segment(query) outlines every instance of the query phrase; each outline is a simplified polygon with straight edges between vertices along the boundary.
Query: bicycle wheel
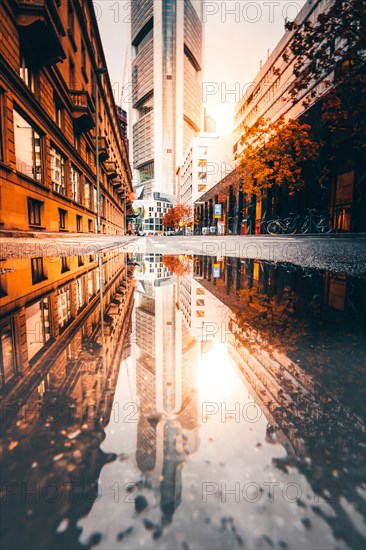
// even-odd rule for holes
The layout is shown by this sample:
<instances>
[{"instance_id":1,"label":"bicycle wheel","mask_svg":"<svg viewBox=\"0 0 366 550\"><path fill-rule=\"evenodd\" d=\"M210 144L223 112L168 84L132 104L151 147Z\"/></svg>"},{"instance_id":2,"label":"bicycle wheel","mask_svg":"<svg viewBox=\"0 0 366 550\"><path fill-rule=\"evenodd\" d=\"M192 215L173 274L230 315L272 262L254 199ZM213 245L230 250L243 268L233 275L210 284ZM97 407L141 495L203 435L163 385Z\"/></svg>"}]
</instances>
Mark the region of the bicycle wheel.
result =
<instances>
[{"instance_id":1,"label":"bicycle wheel","mask_svg":"<svg viewBox=\"0 0 366 550\"><path fill-rule=\"evenodd\" d=\"M329 220L325 217L320 219L316 226L316 231L319 233L326 234L331 232L332 230L332 228Z\"/></svg>"},{"instance_id":2,"label":"bicycle wheel","mask_svg":"<svg viewBox=\"0 0 366 550\"><path fill-rule=\"evenodd\" d=\"M261 234L264 235L267 233L268 233L268 222L261 222Z\"/></svg>"},{"instance_id":3,"label":"bicycle wheel","mask_svg":"<svg viewBox=\"0 0 366 550\"><path fill-rule=\"evenodd\" d=\"M300 223L299 228L299 233L303 234L311 232L310 231L311 225L311 221L308 219L306 218Z\"/></svg>"},{"instance_id":4,"label":"bicycle wheel","mask_svg":"<svg viewBox=\"0 0 366 550\"><path fill-rule=\"evenodd\" d=\"M272 221L270 221L267 226L267 232L272 235L275 235L281 232L281 227L280 223L276 220Z\"/></svg>"},{"instance_id":5,"label":"bicycle wheel","mask_svg":"<svg viewBox=\"0 0 366 550\"><path fill-rule=\"evenodd\" d=\"M283 222L284 228L284 232L287 234L292 234L296 233L297 229L297 221L295 218L287 217L289 218L285 218Z\"/></svg>"}]
</instances>

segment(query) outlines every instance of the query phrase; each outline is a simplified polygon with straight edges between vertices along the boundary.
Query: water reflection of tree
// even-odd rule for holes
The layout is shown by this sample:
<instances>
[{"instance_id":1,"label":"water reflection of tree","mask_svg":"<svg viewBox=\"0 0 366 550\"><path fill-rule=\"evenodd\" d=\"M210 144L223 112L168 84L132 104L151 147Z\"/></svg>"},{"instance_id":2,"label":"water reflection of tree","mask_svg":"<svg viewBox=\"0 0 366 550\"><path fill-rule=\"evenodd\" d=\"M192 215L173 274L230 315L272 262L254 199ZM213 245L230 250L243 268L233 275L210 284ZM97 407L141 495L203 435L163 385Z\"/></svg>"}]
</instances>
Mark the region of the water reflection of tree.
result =
<instances>
[{"instance_id":1,"label":"water reflection of tree","mask_svg":"<svg viewBox=\"0 0 366 550\"><path fill-rule=\"evenodd\" d=\"M279 295L271 295L263 292L257 287L249 287L239 291L239 304L234 312L237 323L247 337L247 344L251 347L257 344L262 346L265 345L283 352L287 352L298 349L298 343L299 339L307 334L307 322L303 319L296 318L296 305L299 299L298 295L291 291L285 290Z\"/></svg>"},{"instance_id":2,"label":"water reflection of tree","mask_svg":"<svg viewBox=\"0 0 366 550\"><path fill-rule=\"evenodd\" d=\"M172 273L178 276L182 276L187 275L192 271L193 265L193 256L189 255L165 255L163 258L163 265Z\"/></svg>"}]
</instances>

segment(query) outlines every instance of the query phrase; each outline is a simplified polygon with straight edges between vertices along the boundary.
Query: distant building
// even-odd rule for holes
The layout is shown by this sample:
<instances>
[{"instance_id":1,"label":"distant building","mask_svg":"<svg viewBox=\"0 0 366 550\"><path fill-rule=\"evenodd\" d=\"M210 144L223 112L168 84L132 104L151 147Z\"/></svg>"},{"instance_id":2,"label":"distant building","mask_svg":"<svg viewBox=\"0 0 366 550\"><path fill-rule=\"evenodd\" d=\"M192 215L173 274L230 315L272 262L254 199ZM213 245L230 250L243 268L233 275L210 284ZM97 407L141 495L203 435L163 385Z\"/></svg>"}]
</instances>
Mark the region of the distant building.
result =
<instances>
[{"instance_id":1,"label":"distant building","mask_svg":"<svg viewBox=\"0 0 366 550\"><path fill-rule=\"evenodd\" d=\"M205 112L204 121L204 132L207 133L215 133L216 131L216 123L214 119L209 115L208 116Z\"/></svg>"},{"instance_id":2,"label":"distant building","mask_svg":"<svg viewBox=\"0 0 366 550\"><path fill-rule=\"evenodd\" d=\"M68 2L2 2L0 6L0 27L1 45L0 68L0 180L1 228L28 231L95 232L97 228L96 141L96 125L99 133L100 231L107 234L125 233L125 212L132 212L129 196L132 189L126 138L116 111L112 89L106 69L106 63L92 1L73 0Z\"/></svg>"},{"instance_id":3,"label":"distant building","mask_svg":"<svg viewBox=\"0 0 366 550\"><path fill-rule=\"evenodd\" d=\"M232 170L232 162L230 158L230 145L228 140L215 133L202 133L198 136L193 138L185 154L182 165L177 172L179 195L179 199L180 203L192 207L195 202L204 194L222 179L226 174Z\"/></svg>"},{"instance_id":4,"label":"distant building","mask_svg":"<svg viewBox=\"0 0 366 550\"><path fill-rule=\"evenodd\" d=\"M138 229L147 234L152 234L156 232L161 232L163 228L162 220L167 211L176 205L176 197L171 195L166 195L158 193L153 193L153 196L145 199L144 190L140 189L140 194L134 202L134 208L137 213L136 224Z\"/></svg>"}]
</instances>

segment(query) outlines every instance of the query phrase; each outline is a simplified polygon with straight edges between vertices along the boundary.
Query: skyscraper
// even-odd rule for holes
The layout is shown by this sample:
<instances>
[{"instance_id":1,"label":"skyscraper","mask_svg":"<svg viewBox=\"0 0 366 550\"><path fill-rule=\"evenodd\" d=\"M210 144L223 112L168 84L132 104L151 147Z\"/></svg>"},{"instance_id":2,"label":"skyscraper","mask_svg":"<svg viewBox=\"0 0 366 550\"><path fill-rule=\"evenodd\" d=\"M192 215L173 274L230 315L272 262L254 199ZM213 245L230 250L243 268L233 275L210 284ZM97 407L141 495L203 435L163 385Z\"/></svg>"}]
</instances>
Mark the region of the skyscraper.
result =
<instances>
[{"instance_id":1,"label":"skyscraper","mask_svg":"<svg viewBox=\"0 0 366 550\"><path fill-rule=\"evenodd\" d=\"M165 199L171 201L176 194L176 169L181 163L184 153L193 137L198 134L202 126L201 78L202 68L202 0L162 0L157 2L152 0L133 0L132 5L131 21L133 105L133 163L136 171L137 187L139 198L144 201L144 212L143 229L149 231L161 230L162 206L158 207L157 202Z\"/></svg>"}]
</instances>

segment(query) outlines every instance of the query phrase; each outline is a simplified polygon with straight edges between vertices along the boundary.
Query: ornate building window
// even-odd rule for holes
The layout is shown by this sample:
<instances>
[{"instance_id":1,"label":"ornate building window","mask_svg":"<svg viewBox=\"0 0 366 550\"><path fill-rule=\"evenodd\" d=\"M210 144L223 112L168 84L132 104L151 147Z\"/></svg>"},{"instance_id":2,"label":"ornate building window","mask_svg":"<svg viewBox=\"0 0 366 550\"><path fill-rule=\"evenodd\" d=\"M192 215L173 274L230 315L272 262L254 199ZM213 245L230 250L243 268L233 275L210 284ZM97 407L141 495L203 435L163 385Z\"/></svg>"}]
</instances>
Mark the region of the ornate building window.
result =
<instances>
[{"instance_id":1,"label":"ornate building window","mask_svg":"<svg viewBox=\"0 0 366 550\"><path fill-rule=\"evenodd\" d=\"M26 120L15 110L13 111L14 125L15 155L16 157L16 167L17 171L39 181L42 181L42 169L41 146L41 138L39 134L31 124Z\"/></svg>"},{"instance_id":2,"label":"ornate building window","mask_svg":"<svg viewBox=\"0 0 366 550\"><path fill-rule=\"evenodd\" d=\"M51 172L52 186L52 190L63 195L66 195L66 188L65 167L66 159L58 149L51 144Z\"/></svg>"}]
</instances>

